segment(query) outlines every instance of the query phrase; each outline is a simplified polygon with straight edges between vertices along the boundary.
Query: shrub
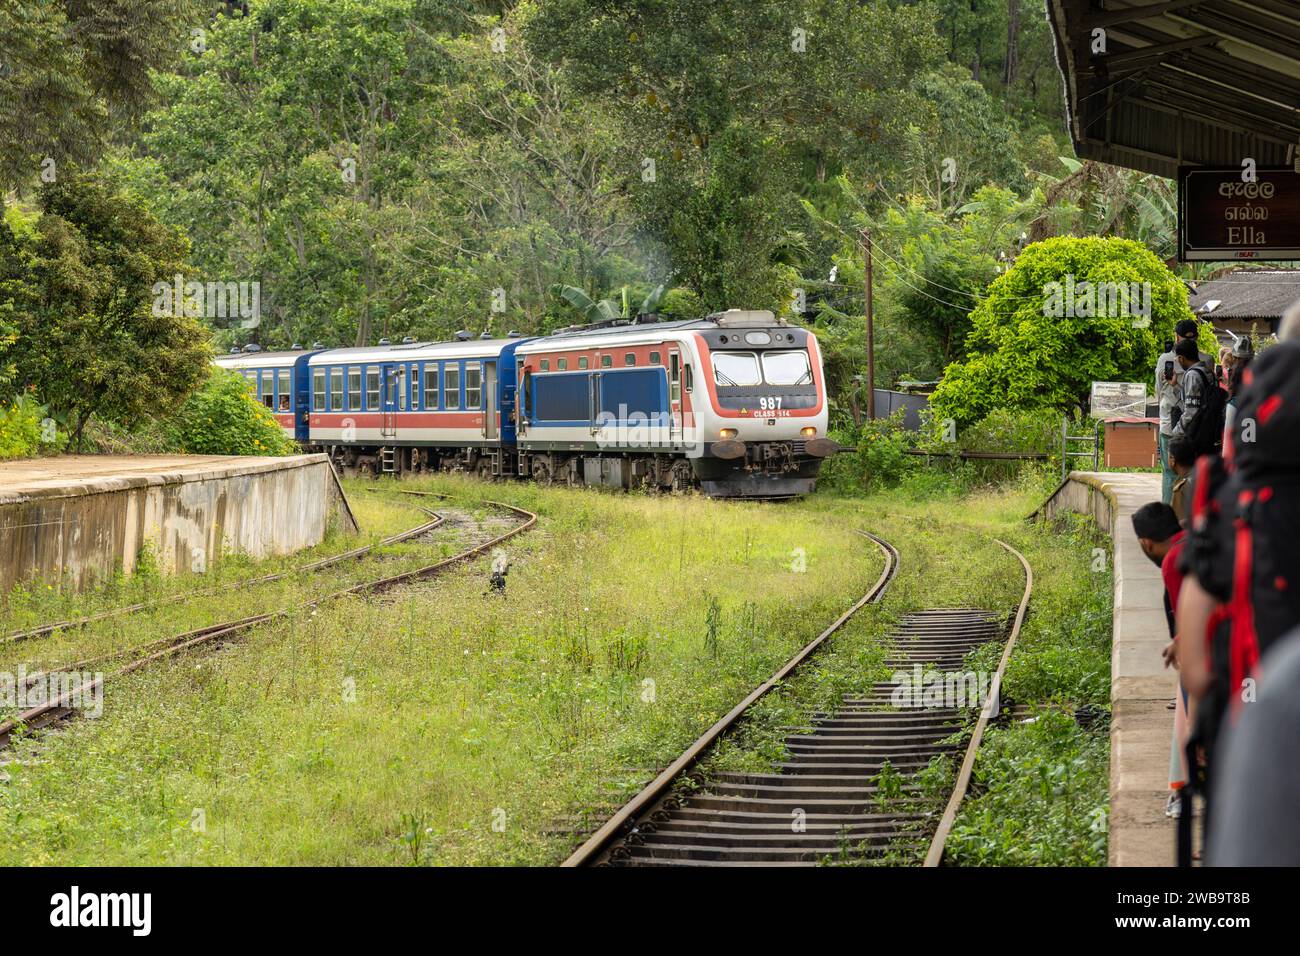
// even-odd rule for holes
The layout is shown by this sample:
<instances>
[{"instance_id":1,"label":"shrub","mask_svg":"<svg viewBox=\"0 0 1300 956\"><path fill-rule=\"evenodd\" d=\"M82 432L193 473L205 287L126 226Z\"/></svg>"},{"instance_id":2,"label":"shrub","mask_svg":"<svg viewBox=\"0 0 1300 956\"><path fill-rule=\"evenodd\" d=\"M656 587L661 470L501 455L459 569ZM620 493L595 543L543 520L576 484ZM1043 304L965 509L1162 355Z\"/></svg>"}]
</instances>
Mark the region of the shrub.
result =
<instances>
[{"instance_id":1,"label":"shrub","mask_svg":"<svg viewBox=\"0 0 1300 956\"><path fill-rule=\"evenodd\" d=\"M859 425L847 423L834 432L832 437L843 446L854 450L836 456L829 461L823 472L825 483L833 488L849 491L866 491L873 488L894 486L906 475L917 467L917 461L905 451L915 443L915 435L904 427L904 413L901 408L888 418L864 421Z\"/></svg>"},{"instance_id":2,"label":"shrub","mask_svg":"<svg viewBox=\"0 0 1300 956\"><path fill-rule=\"evenodd\" d=\"M166 427L170 444L187 453L223 455L288 455L296 452L297 445L286 436L271 411L257 401L250 391L247 381L239 374L214 368L203 385L189 397Z\"/></svg>"},{"instance_id":3,"label":"shrub","mask_svg":"<svg viewBox=\"0 0 1300 956\"><path fill-rule=\"evenodd\" d=\"M7 406L0 405L0 459L32 457L41 451L43 444L49 450L57 450L57 442L43 442L42 425L48 410L29 395L23 393Z\"/></svg>"}]
</instances>

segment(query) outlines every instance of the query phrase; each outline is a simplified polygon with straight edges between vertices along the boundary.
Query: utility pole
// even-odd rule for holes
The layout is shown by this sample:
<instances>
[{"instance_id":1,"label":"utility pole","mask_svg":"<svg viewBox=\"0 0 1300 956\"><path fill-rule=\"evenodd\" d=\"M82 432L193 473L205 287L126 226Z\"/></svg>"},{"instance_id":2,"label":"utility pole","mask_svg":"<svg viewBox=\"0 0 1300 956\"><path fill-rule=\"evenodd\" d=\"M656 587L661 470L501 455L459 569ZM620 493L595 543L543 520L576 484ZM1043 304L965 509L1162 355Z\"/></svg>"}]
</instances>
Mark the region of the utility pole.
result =
<instances>
[{"instance_id":1,"label":"utility pole","mask_svg":"<svg viewBox=\"0 0 1300 956\"><path fill-rule=\"evenodd\" d=\"M875 394L873 292L872 236L869 229L863 229L861 233L864 246L865 274L865 306L867 349L867 410L868 420L875 420Z\"/></svg>"}]
</instances>

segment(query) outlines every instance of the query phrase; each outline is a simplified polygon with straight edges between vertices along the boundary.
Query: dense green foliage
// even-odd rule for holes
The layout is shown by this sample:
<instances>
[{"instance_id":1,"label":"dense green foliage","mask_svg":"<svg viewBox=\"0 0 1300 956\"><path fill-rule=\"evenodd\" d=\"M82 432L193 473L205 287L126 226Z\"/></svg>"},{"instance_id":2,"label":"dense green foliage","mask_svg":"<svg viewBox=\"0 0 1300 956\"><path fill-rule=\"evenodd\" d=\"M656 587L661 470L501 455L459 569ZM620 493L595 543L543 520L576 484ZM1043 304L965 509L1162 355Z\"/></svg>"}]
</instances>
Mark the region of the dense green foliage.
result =
<instances>
[{"instance_id":1,"label":"dense green foliage","mask_svg":"<svg viewBox=\"0 0 1300 956\"><path fill-rule=\"evenodd\" d=\"M1188 305L1186 288L1149 250L1131 240L1056 238L1028 246L1008 271L995 279L972 314L967 358L948 367L931 403L937 418L952 418L960 426L970 425L998 407L1071 409L1086 406L1092 381L1149 381L1156 361L1178 320L1193 317ZM1081 289L1112 284L1149 290L1149 316L1137 311L1136 298L1108 312L1097 302L1084 307L1082 300L1071 310L1064 289L1071 286ZM1059 295L1064 315L1054 314L1053 295Z\"/></svg>"},{"instance_id":2,"label":"dense green foliage","mask_svg":"<svg viewBox=\"0 0 1300 956\"><path fill-rule=\"evenodd\" d=\"M728 307L769 308L813 325L822 339L835 418L860 424L865 403L861 230L874 236L877 385L950 375L944 399L964 426L999 402L1004 380L1017 369L977 319L993 284L1027 244L1055 236L1100 234L1133 238L1166 254L1173 210L1168 182L1068 158L1059 84L1046 23L1016 0L913 3L900 0L631 0L254 0L203 5L191 0L108 0L100 5L21 2L1 13L0 101L21 124L0 120L0 181L15 188L3 201L34 237L43 214L39 188L58 185L78 163L128 190L157 220L191 240L165 257L188 281L259 284L258 317L204 316L219 350L251 340L270 348L317 341L334 346L411 335L439 340L458 330L544 332L593 314L628 313L662 287L660 312L684 317ZM0 400L22 388L10 343L44 278L26 268L15 237L0 231ZM1141 352L1103 332L1080 342L1101 354L1060 381L1021 383L1043 406L1068 407L1091 370L1137 368ZM64 386L41 383L38 397L68 430L82 427ZM147 411L87 409L126 428ZM65 339L84 348L88 338L71 323ZM1055 344L1036 335L1035 359Z\"/></svg>"},{"instance_id":3,"label":"dense green foliage","mask_svg":"<svg viewBox=\"0 0 1300 956\"><path fill-rule=\"evenodd\" d=\"M91 2L50 2L46 0L11 0L0 6L0 191L31 181L39 174L56 177L65 163L91 162L106 143L108 133L137 116L154 97L149 71L172 65L202 19L202 4L194 0L95 0Z\"/></svg>"},{"instance_id":4,"label":"dense green foliage","mask_svg":"<svg viewBox=\"0 0 1300 956\"><path fill-rule=\"evenodd\" d=\"M175 449L186 453L224 455L284 455L293 453L297 446L289 439L271 411L258 401L242 375L213 368L203 385L189 397L167 424L168 439Z\"/></svg>"},{"instance_id":5,"label":"dense green foliage","mask_svg":"<svg viewBox=\"0 0 1300 956\"><path fill-rule=\"evenodd\" d=\"M45 442L42 424L46 415L46 409L35 401L29 394L19 396L7 406L0 406L0 459L29 457L38 453Z\"/></svg>"},{"instance_id":6,"label":"dense green foliage","mask_svg":"<svg viewBox=\"0 0 1300 956\"><path fill-rule=\"evenodd\" d=\"M158 222L139 201L120 192L108 180L65 173L38 193L40 215L31 228L17 232L6 222L0 222L1 273L8 298L5 304L14 335L0 342L0 367L11 366L13 383L21 390L34 390L54 420L66 427L75 448L92 416L131 426L157 415L184 399L201 377L210 353L206 332L196 320L181 313L157 314L151 289L155 282L167 282L185 269L186 241L174 230Z\"/></svg>"}]
</instances>

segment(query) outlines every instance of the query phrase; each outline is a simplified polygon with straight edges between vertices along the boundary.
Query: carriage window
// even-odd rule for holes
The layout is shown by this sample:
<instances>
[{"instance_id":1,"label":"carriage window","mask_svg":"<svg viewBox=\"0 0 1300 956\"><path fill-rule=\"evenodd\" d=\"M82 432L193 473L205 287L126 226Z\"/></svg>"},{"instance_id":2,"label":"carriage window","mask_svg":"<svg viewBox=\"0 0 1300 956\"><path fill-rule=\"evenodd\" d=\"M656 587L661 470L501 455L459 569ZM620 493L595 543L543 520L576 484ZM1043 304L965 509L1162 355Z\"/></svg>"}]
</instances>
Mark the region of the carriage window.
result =
<instances>
[{"instance_id":1,"label":"carriage window","mask_svg":"<svg viewBox=\"0 0 1300 956\"><path fill-rule=\"evenodd\" d=\"M261 402L268 408L274 408L274 373L270 370L263 370L261 374Z\"/></svg>"},{"instance_id":2,"label":"carriage window","mask_svg":"<svg viewBox=\"0 0 1300 956\"><path fill-rule=\"evenodd\" d=\"M366 406L368 410L374 411L380 409L380 371L378 367L371 366L366 369Z\"/></svg>"},{"instance_id":3,"label":"carriage window","mask_svg":"<svg viewBox=\"0 0 1300 956\"><path fill-rule=\"evenodd\" d=\"M446 409L456 410L460 409L460 370L458 365L449 364L444 367L444 400Z\"/></svg>"},{"instance_id":4,"label":"carriage window","mask_svg":"<svg viewBox=\"0 0 1300 956\"><path fill-rule=\"evenodd\" d=\"M408 391L406 377L406 370L405 366L399 366L396 370L396 378L398 395L397 400L399 409L405 411L407 406L407 395Z\"/></svg>"},{"instance_id":5,"label":"carriage window","mask_svg":"<svg viewBox=\"0 0 1300 956\"><path fill-rule=\"evenodd\" d=\"M541 359L540 362L540 370L543 372L547 372L550 368L550 364L549 359Z\"/></svg>"},{"instance_id":6,"label":"carriage window","mask_svg":"<svg viewBox=\"0 0 1300 956\"><path fill-rule=\"evenodd\" d=\"M568 364L567 358L558 358L557 361L557 371L563 371L567 370Z\"/></svg>"},{"instance_id":7,"label":"carriage window","mask_svg":"<svg viewBox=\"0 0 1300 956\"><path fill-rule=\"evenodd\" d=\"M361 368L349 368L347 374L348 410L353 411L360 411L362 406L361 375Z\"/></svg>"},{"instance_id":8,"label":"carriage window","mask_svg":"<svg viewBox=\"0 0 1300 956\"><path fill-rule=\"evenodd\" d=\"M439 407L437 389L437 365L433 366L432 373L427 363L424 367L424 410L435 410Z\"/></svg>"},{"instance_id":9,"label":"carriage window","mask_svg":"<svg viewBox=\"0 0 1300 956\"><path fill-rule=\"evenodd\" d=\"M339 411L343 410L343 370L339 368L330 369L330 407L331 411Z\"/></svg>"},{"instance_id":10,"label":"carriage window","mask_svg":"<svg viewBox=\"0 0 1300 956\"><path fill-rule=\"evenodd\" d=\"M601 358L601 368L607 368L612 367L612 355L602 355Z\"/></svg>"},{"instance_id":11,"label":"carriage window","mask_svg":"<svg viewBox=\"0 0 1300 956\"><path fill-rule=\"evenodd\" d=\"M762 360L765 382L774 385L803 385L812 383L811 372L807 353L802 351L763 352Z\"/></svg>"},{"instance_id":12,"label":"carriage window","mask_svg":"<svg viewBox=\"0 0 1300 956\"><path fill-rule=\"evenodd\" d=\"M650 364L655 365L661 364L661 353L657 351L651 351L649 357Z\"/></svg>"},{"instance_id":13,"label":"carriage window","mask_svg":"<svg viewBox=\"0 0 1300 956\"><path fill-rule=\"evenodd\" d=\"M291 410L291 378L289 369L280 369L277 375L277 405L279 410L287 412Z\"/></svg>"},{"instance_id":14,"label":"carriage window","mask_svg":"<svg viewBox=\"0 0 1300 956\"><path fill-rule=\"evenodd\" d=\"M420 366L413 363L410 367L410 408L415 411L419 405L420 395Z\"/></svg>"},{"instance_id":15,"label":"carriage window","mask_svg":"<svg viewBox=\"0 0 1300 956\"><path fill-rule=\"evenodd\" d=\"M752 352L713 352L713 359L715 380L719 386L751 386L761 384L757 357Z\"/></svg>"},{"instance_id":16,"label":"carriage window","mask_svg":"<svg viewBox=\"0 0 1300 956\"><path fill-rule=\"evenodd\" d=\"M466 409L479 409L482 403L481 386L481 370L478 364L466 366L465 375Z\"/></svg>"},{"instance_id":17,"label":"carriage window","mask_svg":"<svg viewBox=\"0 0 1300 956\"><path fill-rule=\"evenodd\" d=\"M588 368L588 361L587 357L583 356L578 359L578 369L584 369Z\"/></svg>"},{"instance_id":18,"label":"carriage window","mask_svg":"<svg viewBox=\"0 0 1300 956\"><path fill-rule=\"evenodd\" d=\"M625 366L636 366L636 357L635 353L630 352L625 354L624 359Z\"/></svg>"},{"instance_id":19,"label":"carriage window","mask_svg":"<svg viewBox=\"0 0 1300 956\"><path fill-rule=\"evenodd\" d=\"M691 365L688 363L683 366L683 383L685 391L689 393L693 388L693 373Z\"/></svg>"},{"instance_id":20,"label":"carriage window","mask_svg":"<svg viewBox=\"0 0 1300 956\"><path fill-rule=\"evenodd\" d=\"M670 381L670 401L678 403L681 399L680 362L679 353L670 353L669 361L670 367L669 377Z\"/></svg>"},{"instance_id":21,"label":"carriage window","mask_svg":"<svg viewBox=\"0 0 1300 956\"><path fill-rule=\"evenodd\" d=\"M313 390L312 411L324 411L325 407L326 385L324 369L313 369Z\"/></svg>"}]
</instances>

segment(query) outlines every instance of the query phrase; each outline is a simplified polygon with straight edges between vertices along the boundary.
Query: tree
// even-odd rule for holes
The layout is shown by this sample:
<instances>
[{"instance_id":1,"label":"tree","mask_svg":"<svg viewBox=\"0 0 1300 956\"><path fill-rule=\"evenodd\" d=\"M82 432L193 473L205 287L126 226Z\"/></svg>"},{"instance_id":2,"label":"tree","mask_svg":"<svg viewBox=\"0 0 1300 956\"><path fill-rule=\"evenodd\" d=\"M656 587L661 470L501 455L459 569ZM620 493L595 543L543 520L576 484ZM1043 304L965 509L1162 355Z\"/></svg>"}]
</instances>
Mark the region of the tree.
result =
<instances>
[{"instance_id":1,"label":"tree","mask_svg":"<svg viewBox=\"0 0 1300 956\"><path fill-rule=\"evenodd\" d=\"M801 267L811 258L798 199L818 192L852 163L892 166L914 118L931 108L910 82L939 63L941 54L928 9L854 0L729 0L704 5L686 0L619 2L615 0L554 0L540 6L524 32L531 48L562 66L573 88L612 109L627 147L630 190L648 236L662 249L673 278L692 288L710 310L738 306L784 310Z\"/></svg>"},{"instance_id":2,"label":"tree","mask_svg":"<svg viewBox=\"0 0 1300 956\"><path fill-rule=\"evenodd\" d=\"M1027 246L1007 272L997 278L973 313L967 358L949 365L931 401L937 419L950 418L963 427L981 419L995 408L1053 408L1063 411L1086 406L1092 381L1149 381L1163 343L1172 336L1176 321L1192 318L1186 287L1146 248L1133 240L1090 238L1055 238Z\"/></svg>"},{"instance_id":3,"label":"tree","mask_svg":"<svg viewBox=\"0 0 1300 956\"><path fill-rule=\"evenodd\" d=\"M12 0L0 6L0 194L68 164L89 164L100 154L111 131L138 117L153 97L149 73L171 65L191 38L191 29L202 29L198 0Z\"/></svg>"},{"instance_id":4,"label":"tree","mask_svg":"<svg viewBox=\"0 0 1300 956\"><path fill-rule=\"evenodd\" d=\"M170 284L176 274L186 272L187 243L181 235L159 223L144 205L105 181L64 171L56 182L43 186L39 194L40 216L31 235L15 236L6 225L0 273L13 277L0 291L0 315L10 315L17 332L0 361L8 358L15 368L14 380L20 390L33 391L48 405L52 416L67 427L73 448L80 448L85 426L94 417L131 427L147 417L159 415L185 398L204 374L211 352L207 331L179 308L166 313L155 308L154 283Z\"/></svg>"},{"instance_id":5,"label":"tree","mask_svg":"<svg viewBox=\"0 0 1300 956\"><path fill-rule=\"evenodd\" d=\"M151 114L136 155L118 161L120 172L194 242L194 262L202 279L260 281L264 320L252 335L267 347L311 342L372 344L377 337L413 334L437 339L465 327L538 331L559 320L549 288L561 280L600 290L639 279L648 268L634 246L634 225L623 172L611 173L623 151L600 105L579 100L563 81L558 67L531 54L518 32L532 5L523 3L502 20L472 17L481 5L458 0L260 0L247 16L218 17L209 29L207 51L187 59L183 73L159 78L169 107ZM242 333L221 330L225 343ZM494 313L498 297L507 311Z\"/></svg>"},{"instance_id":6,"label":"tree","mask_svg":"<svg viewBox=\"0 0 1300 956\"><path fill-rule=\"evenodd\" d=\"M898 253L882 261L882 277L887 296L908 315L909 324L927 339L940 369L964 353L971 326L971 314L990 283L997 277L1002 260L1015 249L1029 212L1029 205L1018 200L1012 191L986 185L959 211L960 219L949 222L914 201L904 210L889 210L880 229L886 242L892 241Z\"/></svg>"}]
</instances>

